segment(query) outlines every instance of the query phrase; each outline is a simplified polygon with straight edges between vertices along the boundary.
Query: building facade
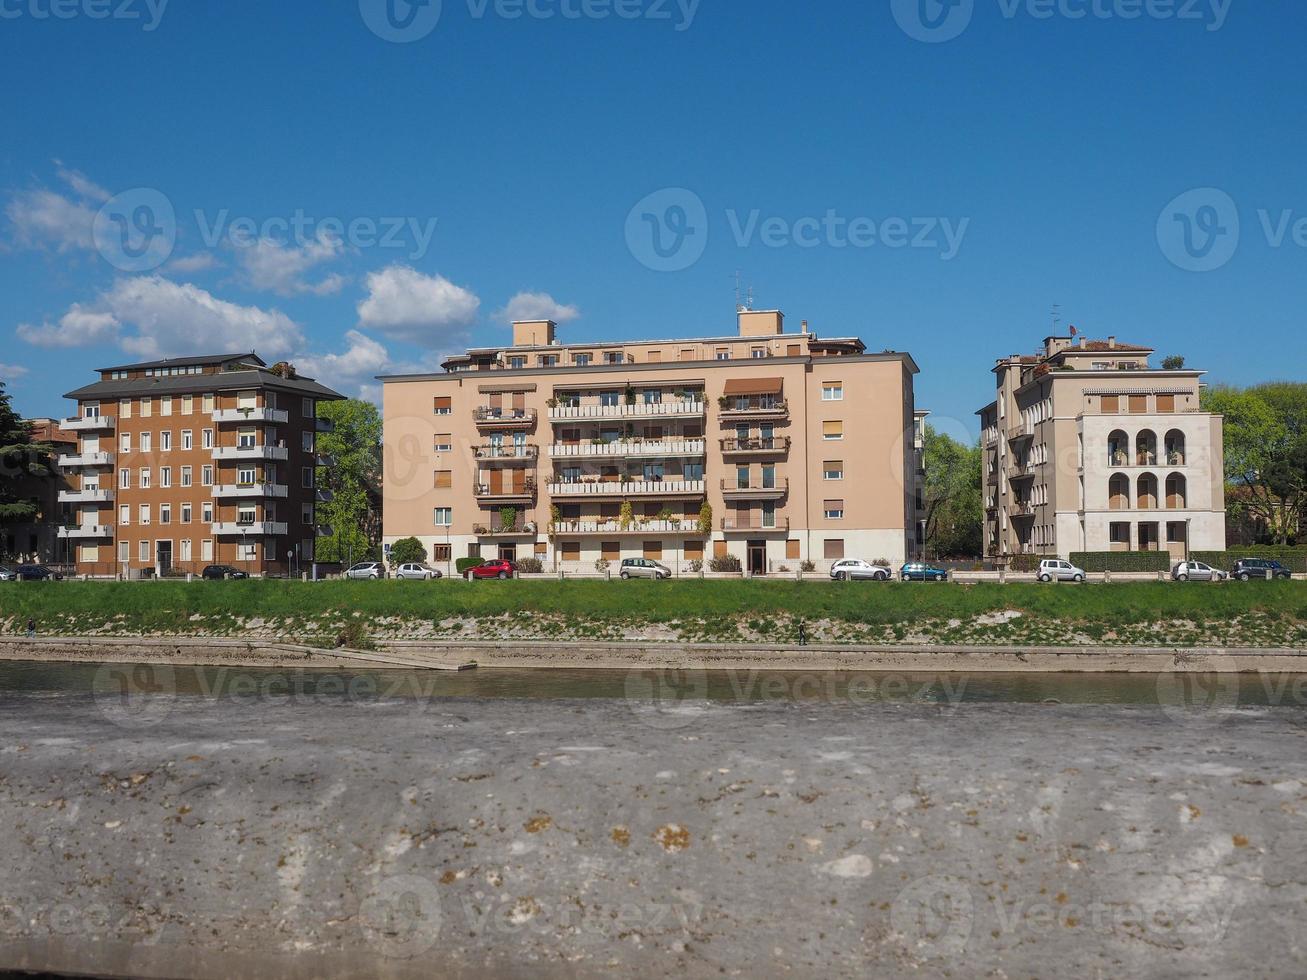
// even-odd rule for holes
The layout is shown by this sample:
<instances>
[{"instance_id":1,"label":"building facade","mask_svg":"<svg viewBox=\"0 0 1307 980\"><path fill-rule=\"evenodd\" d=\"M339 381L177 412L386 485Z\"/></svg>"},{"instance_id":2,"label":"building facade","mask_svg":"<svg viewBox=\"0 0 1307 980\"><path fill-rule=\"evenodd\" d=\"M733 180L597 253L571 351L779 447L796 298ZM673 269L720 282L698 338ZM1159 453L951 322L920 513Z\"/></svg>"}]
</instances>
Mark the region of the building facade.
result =
<instances>
[{"instance_id":1,"label":"building facade","mask_svg":"<svg viewBox=\"0 0 1307 980\"><path fill-rule=\"evenodd\" d=\"M1223 419L1200 408L1201 370L1164 370L1150 365L1153 348L1073 337L1049 337L1039 355L1002 358L995 366L996 400L979 410L984 451L985 543L987 557L998 559L1024 554L1067 557L1071 552L1166 551L1178 560L1192 551L1225 550Z\"/></svg>"},{"instance_id":2,"label":"building facade","mask_svg":"<svg viewBox=\"0 0 1307 980\"><path fill-rule=\"evenodd\" d=\"M629 557L649 557L682 571L730 554L752 573L797 569L807 559L822 567L843 556L902 561L915 540L914 360L901 352L868 353L859 339L820 339L806 329L786 334L781 312L742 310L731 336L644 342L560 343L552 321L515 323L512 346L472 350L447 361L441 374L383 377L385 433L383 543L417 536L437 564L463 557L539 557L549 569L588 570Z\"/></svg>"},{"instance_id":3,"label":"building facade","mask_svg":"<svg viewBox=\"0 0 1307 980\"><path fill-rule=\"evenodd\" d=\"M72 511L68 525L58 532L70 545L78 574L123 577L198 572L207 564L226 564L256 575L288 574L313 561L316 536L330 532L317 524L316 467L332 463L317 452L317 434L330 430L330 423L317 417L318 403L344 397L298 374L285 362L271 367L253 353L176 358L100 369L100 381L65 395L77 402L77 415L60 424L79 438L77 449L57 461L71 484L59 497Z\"/></svg>"},{"instance_id":4,"label":"building facade","mask_svg":"<svg viewBox=\"0 0 1307 980\"><path fill-rule=\"evenodd\" d=\"M75 451L77 436L63 430L58 421L46 418L29 419L33 442L52 446L48 476L22 475L15 490L15 497L31 500L38 509L33 522L0 524L0 558L16 562L54 563L60 564L72 561L67 543L58 532L66 525L70 505L61 502L61 494L70 487L68 479L58 467L56 461L62 455Z\"/></svg>"}]
</instances>

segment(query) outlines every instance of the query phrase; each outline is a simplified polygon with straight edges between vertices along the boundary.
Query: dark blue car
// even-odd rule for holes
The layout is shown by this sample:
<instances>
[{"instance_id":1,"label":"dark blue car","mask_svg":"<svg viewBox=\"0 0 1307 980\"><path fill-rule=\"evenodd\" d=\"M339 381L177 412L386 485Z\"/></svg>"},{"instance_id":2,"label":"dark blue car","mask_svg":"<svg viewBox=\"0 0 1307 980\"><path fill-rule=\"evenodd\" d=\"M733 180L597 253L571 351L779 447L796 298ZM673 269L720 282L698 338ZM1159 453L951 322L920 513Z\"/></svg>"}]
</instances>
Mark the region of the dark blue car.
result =
<instances>
[{"instance_id":1,"label":"dark blue car","mask_svg":"<svg viewBox=\"0 0 1307 980\"><path fill-rule=\"evenodd\" d=\"M931 581L940 582L947 581L948 574L946 570L921 562L910 562L903 565L900 571L900 579L905 582L912 581Z\"/></svg>"}]
</instances>

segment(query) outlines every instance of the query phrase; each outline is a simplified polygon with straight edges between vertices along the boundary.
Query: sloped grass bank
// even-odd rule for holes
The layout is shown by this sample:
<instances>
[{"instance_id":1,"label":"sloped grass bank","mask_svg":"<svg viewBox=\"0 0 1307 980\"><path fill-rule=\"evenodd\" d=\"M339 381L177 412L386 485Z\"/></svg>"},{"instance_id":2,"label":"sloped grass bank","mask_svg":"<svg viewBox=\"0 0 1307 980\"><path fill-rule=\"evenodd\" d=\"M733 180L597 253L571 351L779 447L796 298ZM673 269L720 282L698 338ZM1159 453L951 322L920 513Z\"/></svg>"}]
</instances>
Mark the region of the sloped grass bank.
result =
<instances>
[{"instance_id":1,"label":"sloped grass bank","mask_svg":"<svg viewBox=\"0 0 1307 980\"><path fill-rule=\"evenodd\" d=\"M627 582L529 580L514 582L287 582L25 583L0 586L0 631L17 634L33 616L44 635L250 635L329 644L343 631L372 639L631 639L697 642L794 642L802 621L810 642L959 644L1214 645L1307 647L1307 583L1186 584L1126 583L1111 586L947 585L706 580Z\"/></svg>"}]
</instances>

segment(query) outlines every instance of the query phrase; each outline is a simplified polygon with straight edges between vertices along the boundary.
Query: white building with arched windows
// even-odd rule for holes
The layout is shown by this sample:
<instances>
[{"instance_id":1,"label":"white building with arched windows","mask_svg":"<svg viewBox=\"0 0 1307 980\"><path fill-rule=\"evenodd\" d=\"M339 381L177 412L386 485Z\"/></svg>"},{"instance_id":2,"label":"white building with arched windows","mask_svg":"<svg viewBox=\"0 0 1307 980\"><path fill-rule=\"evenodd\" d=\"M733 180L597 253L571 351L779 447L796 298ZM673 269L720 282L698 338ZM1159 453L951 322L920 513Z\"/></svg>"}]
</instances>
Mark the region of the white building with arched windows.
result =
<instances>
[{"instance_id":1,"label":"white building with arched windows","mask_svg":"<svg viewBox=\"0 0 1307 980\"><path fill-rule=\"evenodd\" d=\"M1019 554L1067 556L1076 551L1166 551L1178 560L1192 551L1217 551L1226 548L1223 461L1223 418L1200 409L1201 370L1152 368L1148 360L1153 348L1071 337L1049 337L1039 355L1006 357L995 364L996 399L980 410L986 463L984 482L986 555L997 559Z\"/></svg>"}]
</instances>

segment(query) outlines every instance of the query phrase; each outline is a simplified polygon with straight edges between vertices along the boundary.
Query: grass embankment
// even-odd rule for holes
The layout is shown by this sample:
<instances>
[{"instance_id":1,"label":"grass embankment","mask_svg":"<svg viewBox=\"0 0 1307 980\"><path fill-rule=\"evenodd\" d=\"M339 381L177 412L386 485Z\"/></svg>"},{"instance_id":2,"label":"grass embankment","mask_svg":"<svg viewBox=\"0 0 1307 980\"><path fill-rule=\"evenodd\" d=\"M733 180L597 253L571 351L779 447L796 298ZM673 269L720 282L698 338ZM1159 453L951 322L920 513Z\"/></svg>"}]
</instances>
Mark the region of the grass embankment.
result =
<instances>
[{"instance_id":1,"label":"grass embankment","mask_svg":"<svg viewBox=\"0 0 1307 980\"><path fill-rule=\"evenodd\" d=\"M1307 647L1307 583L1190 584L1129 583L1107 586L840 584L721 580L664 582L573 581L467 582L291 582L25 583L0 587L0 632L20 633L31 615L44 635L244 635L328 644L345 632L351 646L374 639L643 639L695 642L794 642L799 621L805 624L810 642L867 643L1108 644L1274 646Z\"/></svg>"}]
</instances>

